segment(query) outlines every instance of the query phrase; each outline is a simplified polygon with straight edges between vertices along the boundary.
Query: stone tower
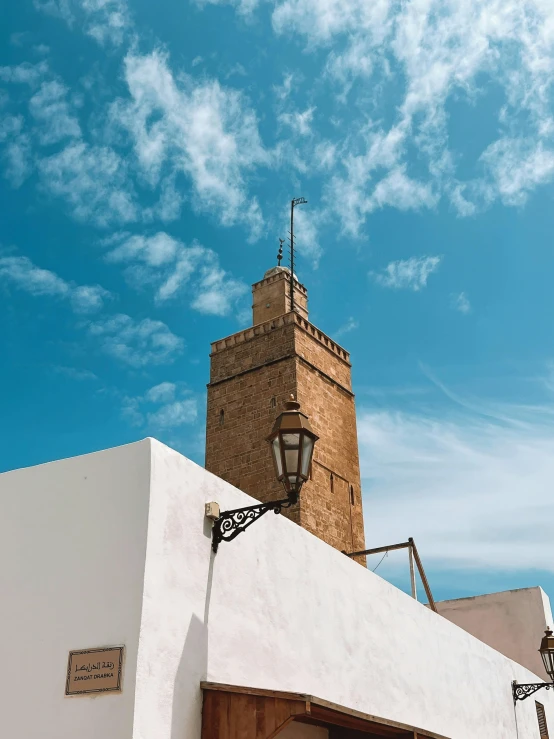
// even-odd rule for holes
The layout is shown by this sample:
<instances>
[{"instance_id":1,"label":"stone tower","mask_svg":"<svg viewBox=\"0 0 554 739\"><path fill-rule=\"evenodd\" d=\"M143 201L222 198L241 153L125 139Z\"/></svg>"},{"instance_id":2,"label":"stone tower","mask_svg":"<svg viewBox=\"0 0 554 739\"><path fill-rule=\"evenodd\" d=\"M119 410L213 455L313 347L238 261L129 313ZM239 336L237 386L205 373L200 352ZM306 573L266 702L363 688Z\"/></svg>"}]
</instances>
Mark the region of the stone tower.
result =
<instances>
[{"instance_id":1,"label":"stone tower","mask_svg":"<svg viewBox=\"0 0 554 739\"><path fill-rule=\"evenodd\" d=\"M265 440L291 392L295 396L310 419L314 431L320 438L315 447L310 479L302 487L299 504L285 512L292 520L339 550L358 551L365 547L354 394L351 385L351 368L348 352L308 321L307 289L295 280L294 285L295 312L290 312L290 271L282 266L267 271L263 279L253 285L253 326L212 344L210 377L207 399L206 468L256 499L267 501L284 497L283 487L276 481L269 445Z\"/></svg>"}]
</instances>

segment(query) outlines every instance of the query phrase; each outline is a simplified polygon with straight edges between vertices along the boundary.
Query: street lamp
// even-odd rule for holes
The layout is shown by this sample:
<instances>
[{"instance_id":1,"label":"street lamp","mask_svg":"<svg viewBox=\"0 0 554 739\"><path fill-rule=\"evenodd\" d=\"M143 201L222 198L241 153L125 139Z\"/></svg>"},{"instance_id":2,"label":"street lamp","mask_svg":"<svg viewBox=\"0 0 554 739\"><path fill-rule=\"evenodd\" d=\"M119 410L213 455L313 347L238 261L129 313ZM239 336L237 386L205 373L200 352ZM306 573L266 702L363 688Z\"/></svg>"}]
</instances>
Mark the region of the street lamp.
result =
<instances>
[{"instance_id":1,"label":"street lamp","mask_svg":"<svg viewBox=\"0 0 554 739\"><path fill-rule=\"evenodd\" d=\"M523 700L537 691L543 688L550 689L554 689L554 636L552 631L549 627L545 632L545 636L542 638L539 651L543 661L545 669L551 680L551 683L545 682L530 684L519 684L514 680L512 685L514 701L519 700Z\"/></svg>"},{"instance_id":2,"label":"street lamp","mask_svg":"<svg viewBox=\"0 0 554 739\"><path fill-rule=\"evenodd\" d=\"M300 411L300 404L294 400L294 396L291 395L291 399L285 403L286 410L277 418L271 433L267 439L271 446L277 480L282 483L289 498L294 498L293 503L297 502L299 493L303 484L308 478L315 443L319 437L313 432L307 416Z\"/></svg>"},{"instance_id":3,"label":"street lamp","mask_svg":"<svg viewBox=\"0 0 554 739\"><path fill-rule=\"evenodd\" d=\"M212 549L216 553L220 542L231 541L249 526L271 509L275 514L297 503L301 487L308 478L315 444L319 437L313 432L308 418L300 409L300 405L291 394L290 400L285 403L285 409L276 420L271 433L267 438L272 454L277 479L282 483L287 495L285 499L267 502L219 513L217 504L211 503L206 504L206 514L214 519L212 542Z\"/></svg>"}]
</instances>

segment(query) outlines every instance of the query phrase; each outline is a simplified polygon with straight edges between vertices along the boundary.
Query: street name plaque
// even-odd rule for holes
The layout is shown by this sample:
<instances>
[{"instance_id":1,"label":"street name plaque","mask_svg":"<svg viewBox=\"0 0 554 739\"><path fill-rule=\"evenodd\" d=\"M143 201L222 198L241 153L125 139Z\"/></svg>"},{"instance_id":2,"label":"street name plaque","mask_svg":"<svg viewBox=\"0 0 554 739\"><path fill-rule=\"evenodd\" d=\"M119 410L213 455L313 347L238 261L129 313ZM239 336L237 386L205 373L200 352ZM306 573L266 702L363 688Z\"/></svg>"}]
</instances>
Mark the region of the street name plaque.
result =
<instances>
[{"instance_id":1,"label":"street name plaque","mask_svg":"<svg viewBox=\"0 0 554 739\"><path fill-rule=\"evenodd\" d=\"M124 646L71 651L69 655L65 694L69 696L74 695L120 692L121 688L123 653Z\"/></svg>"}]
</instances>

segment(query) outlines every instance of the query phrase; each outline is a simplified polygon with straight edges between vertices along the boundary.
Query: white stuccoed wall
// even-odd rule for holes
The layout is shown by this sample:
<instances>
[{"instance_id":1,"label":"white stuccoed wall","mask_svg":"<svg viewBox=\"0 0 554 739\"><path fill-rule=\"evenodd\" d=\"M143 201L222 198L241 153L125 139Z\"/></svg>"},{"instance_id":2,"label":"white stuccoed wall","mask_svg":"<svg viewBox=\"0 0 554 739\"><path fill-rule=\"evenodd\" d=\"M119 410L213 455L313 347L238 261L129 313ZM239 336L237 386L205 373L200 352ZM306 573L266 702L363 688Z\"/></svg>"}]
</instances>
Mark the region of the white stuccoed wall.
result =
<instances>
[{"instance_id":1,"label":"white stuccoed wall","mask_svg":"<svg viewBox=\"0 0 554 739\"><path fill-rule=\"evenodd\" d=\"M551 609L548 597L540 587L534 587L489 594L473 597L437 602L437 608L439 613L471 634L532 671L545 681L549 680L539 652L540 642L546 628L553 626Z\"/></svg>"},{"instance_id":2,"label":"white stuccoed wall","mask_svg":"<svg viewBox=\"0 0 554 739\"><path fill-rule=\"evenodd\" d=\"M519 736L516 732L510 680L537 681L535 676L285 519L270 513L212 556L210 523L204 518L204 503L216 499L224 509L252 503L248 497L155 440L0 476L0 593L0 659L10 668L0 671L0 735L15 739L84 739L200 739L201 711L200 680L311 694L360 711L419 726L455 739L537 739L538 733L533 698L517 705ZM125 643L126 660L122 695L70 698L63 697L68 650ZM545 704L550 725L554 729L553 699L544 690L536 697ZM305 735L306 727L293 726L291 739L321 739Z\"/></svg>"},{"instance_id":3,"label":"white stuccoed wall","mask_svg":"<svg viewBox=\"0 0 554 739\"><path fill-rule=\"evenodd\" d=\"M209 525L204 516L204 502L215 500L225 509L247 505L252 499L154 440L152 452L152 491L142 627L137 679L134 739L166 739L199 739L201 708L200 680L310 694L356 710L413 725L456 739L537 739L538 731L533 698L517 704L518 735L511 693L511 679L536 683L537 677L287 520L270 512L231 543L221 543L218 555L212 556ZM554 702L550 693L544 690L536 697L545 704L549 725L554 728Z\"/></svg>"},{"instance_id":4,"label":"white stuccoed wall","mask_svg":"<svg viewBox=\"0 0 554 739\"><path fill-rule=\"evenodd\" d=\"M149 440L128 446L0 475L0 737L5 739L97 739L126 739L132 735L135 673L141 611L149 495L150 447ZM65 680L69 650L124 644L126 648L122 694L91 697L65 697Z\"/></svg>"}]
</instances>

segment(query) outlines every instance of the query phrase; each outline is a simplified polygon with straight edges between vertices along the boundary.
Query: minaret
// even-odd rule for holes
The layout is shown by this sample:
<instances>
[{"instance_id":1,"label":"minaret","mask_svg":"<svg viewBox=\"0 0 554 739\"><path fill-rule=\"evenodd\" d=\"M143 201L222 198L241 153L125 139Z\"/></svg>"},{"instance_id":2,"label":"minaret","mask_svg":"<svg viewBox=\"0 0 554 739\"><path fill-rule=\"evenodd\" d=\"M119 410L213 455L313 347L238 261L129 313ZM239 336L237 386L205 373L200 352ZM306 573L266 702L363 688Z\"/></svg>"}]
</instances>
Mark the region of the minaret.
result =
<instances>
[{"instance_id":1,"label":"minaret","mask_svg":"<svg viewBox=\"0 0 554 739\"><path fill-rule=\"evenodd\" d=\"M365 549L362 503L354 395L351 383L351 366L348 352L308 321L307 289L294 278L294 312L290 311L290 270L279 265L266 272L263 279L253 285L253 326L213 343L207 403L206 468L255 498L264 501L283 498L283 489L276 480L269 446L265 440L275 420L292 393L310 419L314 431L320 438L315 448L310 479L303 486L298 505L285 512L288 517L335 548L348 551L359 551Z\"/></svg>"}]
</instances>

